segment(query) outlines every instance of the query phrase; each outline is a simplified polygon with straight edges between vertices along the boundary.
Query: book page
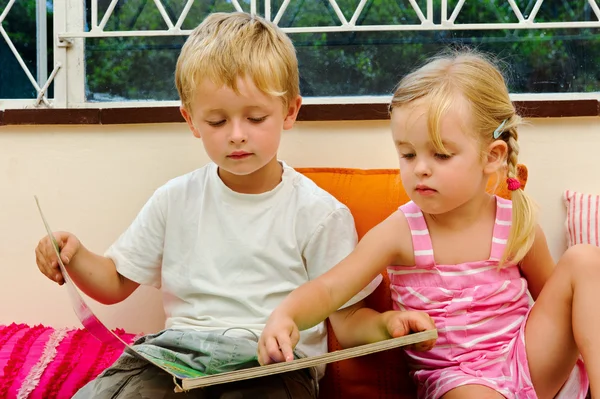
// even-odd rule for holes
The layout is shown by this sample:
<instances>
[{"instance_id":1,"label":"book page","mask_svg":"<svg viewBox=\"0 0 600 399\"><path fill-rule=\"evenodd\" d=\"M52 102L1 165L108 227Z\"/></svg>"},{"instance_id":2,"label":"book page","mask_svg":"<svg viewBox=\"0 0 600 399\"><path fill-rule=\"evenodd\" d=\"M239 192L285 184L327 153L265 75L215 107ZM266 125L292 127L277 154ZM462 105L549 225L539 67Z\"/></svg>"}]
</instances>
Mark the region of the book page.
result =
<instances>
[{"instance_id":1,"label":"book page","mask_svg":"<svg viewBox=\"0 0 600 399\"><path fill-rule=\"evenodd\" d=\"M200 377L202 373L165 360L152 357L138 351L132 346L128 344L102 323L87 304L85 300L71 279L60 257L60 249L45 218L37 197L35 197L36 203L47 233L53 245L56 254L58 258L58 263L74 310L77 316L84 327L86 329L99 340L124 351L131 355L144 360L162 369L176 378L180 380L192 377Z\"/></svg>"}]
</instances>

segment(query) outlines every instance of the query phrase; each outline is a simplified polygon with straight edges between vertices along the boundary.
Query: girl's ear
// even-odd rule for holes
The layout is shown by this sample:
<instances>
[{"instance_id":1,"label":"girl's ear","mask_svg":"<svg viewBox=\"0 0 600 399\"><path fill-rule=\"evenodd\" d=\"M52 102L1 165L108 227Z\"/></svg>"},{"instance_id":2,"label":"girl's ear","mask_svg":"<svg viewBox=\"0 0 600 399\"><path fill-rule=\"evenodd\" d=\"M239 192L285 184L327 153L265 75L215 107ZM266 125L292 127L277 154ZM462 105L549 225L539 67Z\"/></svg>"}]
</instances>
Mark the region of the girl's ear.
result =
<instances>
[{"instance_id":1,"label":"girl's ear","mask_svg":"<svg viewBox=\"0 0 600 399\"><path fill-rule=\"evenodd\" d=\"M484 161L484 172L487 174L492 174L500 170L506 166L507 157L508 153L508 148L507 143L502 140L494 140L488 147L487 151L487 155Z\"/></svg>"}]
</instances>

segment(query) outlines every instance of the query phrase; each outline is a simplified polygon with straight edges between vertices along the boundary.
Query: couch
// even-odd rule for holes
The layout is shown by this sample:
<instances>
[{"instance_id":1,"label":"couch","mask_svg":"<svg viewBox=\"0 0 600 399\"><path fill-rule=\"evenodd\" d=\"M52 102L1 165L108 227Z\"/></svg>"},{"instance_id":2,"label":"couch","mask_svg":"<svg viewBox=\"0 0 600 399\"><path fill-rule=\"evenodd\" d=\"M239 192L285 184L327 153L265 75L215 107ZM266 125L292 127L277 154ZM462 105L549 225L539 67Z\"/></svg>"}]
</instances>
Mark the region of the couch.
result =
<instances>
[{"instance_id":1,"label":"couch","mask_svg":"<svg viewBox=\"0 0 600 399\"><path fill-rule=\"evenodd\" d=\"M59 399L71 397L73 393L114 361L119 353L97 340L82 328L59 329L38 325L13 324L0 327L0 399L24 398ZM353 213L359 238L393 212L402 204L409 200L402 186L397 169L382 169L364 170L345 168L299 168L297 169L348 206ZM326 375L321 382L320 398L327 399L414 399L416 390L408 376L408 372L401 348L387 351L342 361L328 365ZM367 305L379 311L392 309L388 278L384 271L384 281L373 294L367 298ZM507 189L503 179L493 179L488 184L489 191L508 198L510 193ZM329 351L341 349L332 330L329 325ZM527 167L519 164L518 177L524 187L527 180ZM126 342L132 342L136 337L121 330L116 331Z\"/></svg>"}]
</instances>

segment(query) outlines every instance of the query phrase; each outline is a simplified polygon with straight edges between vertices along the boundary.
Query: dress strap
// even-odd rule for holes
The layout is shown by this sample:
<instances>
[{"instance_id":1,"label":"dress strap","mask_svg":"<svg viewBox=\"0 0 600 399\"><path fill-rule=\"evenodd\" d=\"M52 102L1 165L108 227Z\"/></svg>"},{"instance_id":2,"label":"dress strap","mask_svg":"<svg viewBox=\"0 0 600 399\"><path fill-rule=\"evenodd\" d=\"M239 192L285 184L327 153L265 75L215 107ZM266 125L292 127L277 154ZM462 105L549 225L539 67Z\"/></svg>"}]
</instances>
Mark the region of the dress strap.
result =
<instances>
[{"instance_id":1,"label":"dress strap","mask_svg":"<svg viewBox=\"0 0 600 399\"><path fill-rule=\"evenodd\" d=\"M406 217L411 232L413 247L415 263L416 266L425 266L435 264L432 244L426 222L423 214L421 210L414 202L411 201L399 207Z\"/></svg>"},{"instance_id":2,"label":"dress strap","mask_svg":"<svg viewBox=\"0 0 600 399\"><path fill-rule=\"evenodd\" d=\"M509 235L512 223L512 201L496 196L496 214L495 223L493 231L490 260L500 260L503 256Z\"/></svg>"}]
</instances>

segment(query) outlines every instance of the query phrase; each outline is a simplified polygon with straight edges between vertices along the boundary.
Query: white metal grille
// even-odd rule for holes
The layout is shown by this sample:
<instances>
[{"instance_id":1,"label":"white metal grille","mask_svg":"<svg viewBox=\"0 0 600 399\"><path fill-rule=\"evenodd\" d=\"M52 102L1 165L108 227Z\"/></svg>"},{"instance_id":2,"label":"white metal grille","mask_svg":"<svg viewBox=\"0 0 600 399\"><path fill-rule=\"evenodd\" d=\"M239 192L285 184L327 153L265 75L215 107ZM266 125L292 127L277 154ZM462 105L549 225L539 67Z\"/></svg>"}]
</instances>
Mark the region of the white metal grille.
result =
<instances>
[{"instance_id":1,"label":"white metal grille","mask_svg":"<svg viewBox=\"0 0 600 399\"><path fill-rule=\"evenodd\" d=\"M352 10L352 17L348 20L336 0L328 0L339 21L338 25L328 26L286 27L282 29L288 33L351 32L358 31L389 31L446 30L472 30L533 29L581 28L600 27L600 9L595 0L587 0L596 17L595 21L579 21L537 22L536 18L544 0L536 0L528 17L524 17L522 11L514 0L506 0L518 21L514 23L470 23L462 24L456 22L466 0L459 0L454 9L449 9L448 0L442 0L440 8L441 19L439 23L434 22L434 9L433 0L427 0L426 10L421 9L415 0L409 0L410 5L420 20L420 24L372 25L356 24L368 2L373 0L361 0L356 9ZM120 31L104 31L105 27L119 0L112 0L102 19L98 23L98 0L92 0L92 25L89 32L68 32L58 33L60 38L146 36L162 36L187 35L192 31L180 29L195 0L188 0L182 12L177 21L172 22L160 0L153 0L156 7L169 29L166 30ZM265 0L264 17L276 23L280 22L292 0L284 0L278 10L273 10L271 0ZM244 11L237 0L230 0L236 11ZM250 4L252 12L256 13L257 5L257 0L252 0Z\"/></svg>"},{"instance_id":2,"label":"white metal grille","mask_svg":"<svg viewBox=\"0 0 600 399\"><path fill-rule=\"evenodd\" d=\"M0 33L14 54L38 94L33 102L29 101L26 106L39 106L42 102L45 106L64 107L85 107L84 84L85 75L84 60L84 38L120 37L135 36L176 36L187 35L192 31L181 28L194 2L203 0L187 0L181 13L176 20L172 20L160 0L153 0L154 5L166 24L167 29L157 30L126 30L120 31L106 30L107 24L112 16L119 0L111 0L103 16L99 15L98 0L91 0L91 18L89 31L84 31L85 14L83 0L54 0L54 7L54 55L55 59L54 68L41 87L26 66L7 33L2 26L2 22L17 0L10 0L0 15ZM408 0L420 23L415 24L400 24L392 25L374 24L366 25L357 23L370 0L361 0L354 10L342 10L336 0L327 0L339 21L335 26L317 26L283 27L287 33L351 32L360 31L404 31L538 29L579 28L600 28L600 9L597 0L586 0L596 18L590 21L574 21L542 22L535 19L545 0L530 0L533 5L527 18L514 0L507 0L517 22L495 23L456 23L466 0L459 0L453 8L449 7L448 0L442 0L438 10L435 10L433 0L426 0L425 10L421 8L416 0ZM260 14L278 24L282 20L292 0L284 0L276 10L272 0L262 0L260 4L264 5L263 13L258 10L258 0L250 0L250 13ZM52 80L55 79L55 99L49 102L45 94ZM230 0L233 10L244 11L238 0ZM434 21L434 10L441 16L439 23ZM344 15L352 15L349 20Z\"/></svg>"},{"instance_id":3,"label":"white metal grille","mask_svg":"<svg viewBox=\"0 0 600 399\"><path fill-rule=\"evenodd\" d=\"M41 68L37 73L37 81L22 58L2 24L17 0L10 0L0 15L0 33L34 88L38 94L33 104L36 106L43 102L46 106L50 106L50 104L46 97L46 92L50 84L56 75L61 66L61 63L56 63L54 68L49 77L47 76L47 72L44 72ZM46 54L45 43L44 44L44 49L38 52L38 63L46 63ZM44 33L38 35L38 39L43 36L45 42L45 23L39 29L44 31ZM43 21L45 22L45 2L38 1L38 9L39 7L39 3L44 3L43 12ZM38 14L42 14L41 10Z\"/></svg>"}]
</instances>

